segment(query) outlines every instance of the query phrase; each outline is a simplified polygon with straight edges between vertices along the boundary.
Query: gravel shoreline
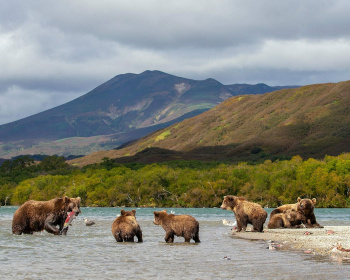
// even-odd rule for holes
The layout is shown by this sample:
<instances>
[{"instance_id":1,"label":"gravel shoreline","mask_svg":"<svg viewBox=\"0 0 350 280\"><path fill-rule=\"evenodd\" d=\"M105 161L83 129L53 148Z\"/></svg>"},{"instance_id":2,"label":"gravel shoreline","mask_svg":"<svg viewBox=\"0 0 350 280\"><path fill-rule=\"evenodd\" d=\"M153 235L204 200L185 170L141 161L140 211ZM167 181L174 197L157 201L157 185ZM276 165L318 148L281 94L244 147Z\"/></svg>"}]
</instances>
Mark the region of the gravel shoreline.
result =
<instances>
[{"instance_id":1,"label":"gravel shoreline","mask_svg":"<svg viewBox=\"0 0 350 280\"><path fill-rule=\"evenodd\" d=\"M298 250L308 254L327 256L339 261L350 260L350 226L326 226L323 228L313 228L291 229L283 228L285 229L265 229L263 233L253 232L249 231L243 232L238 232L232 231L231 234L235 237L252 240L264 240L268 241L269 250L287 249Z\"/></svg>"}]
</instances>

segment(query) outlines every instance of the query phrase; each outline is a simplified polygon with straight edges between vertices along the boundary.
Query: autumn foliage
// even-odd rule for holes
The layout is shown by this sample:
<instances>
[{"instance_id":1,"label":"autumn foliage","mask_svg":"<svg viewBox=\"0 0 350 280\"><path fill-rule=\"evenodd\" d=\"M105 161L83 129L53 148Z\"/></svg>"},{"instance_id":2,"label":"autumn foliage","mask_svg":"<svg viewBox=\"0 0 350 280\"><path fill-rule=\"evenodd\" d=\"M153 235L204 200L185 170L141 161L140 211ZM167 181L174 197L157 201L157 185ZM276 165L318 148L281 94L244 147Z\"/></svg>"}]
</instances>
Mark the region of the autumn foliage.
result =
<instances>
[{"instance_id":1,"label":"autumn foliage","mask_svg":"<svg viewBox=\"0 0 350 280\"><path fill-rule=\"evenodd\" d=\"M304 160L299 156L295 156L291 160L275 161L267 160L261 164L208 162L192 161L175 161L147 165L134 163L124 164L117 164L113 160L105 158L102 163L89 166L82 169L75 169L61 164L61 171L50 172L48 159L43 167L29 163L15 170L16 174L22 174L22 180L16 183L10 180L11 172L2 165L0 180L0 199L2 206L7 198L7 204L18 205L30 199L39 200L48 200L54 197L65 195L72 197L81 197L83 206L121 206L144 207L219 207L225 194L242 196L263 206L274 207L288 203L294 203L298 197L309 198L317 197L317 207L350 207L350 153L335 157L327 156L322 160L310 159ZM25 173L28 177L23 180ZM54 158L58 163L60 159Z\"/></svg>"}]
</instances>

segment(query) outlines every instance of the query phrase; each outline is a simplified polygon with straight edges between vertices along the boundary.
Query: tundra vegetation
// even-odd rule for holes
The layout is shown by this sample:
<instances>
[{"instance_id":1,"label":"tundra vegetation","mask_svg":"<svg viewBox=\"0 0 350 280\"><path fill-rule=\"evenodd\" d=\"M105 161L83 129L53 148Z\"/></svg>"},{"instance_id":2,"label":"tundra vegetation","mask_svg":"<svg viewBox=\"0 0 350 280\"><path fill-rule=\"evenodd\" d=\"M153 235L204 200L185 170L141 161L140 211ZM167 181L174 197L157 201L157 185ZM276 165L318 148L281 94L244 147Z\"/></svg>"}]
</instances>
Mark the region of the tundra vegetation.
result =
<instances>
[{"instance_id":1,"label":"tundra vegetation","mask_svg":"<svg viewBox=\"0 0 350 280\"><path fill-rule=\"evenodd\" d=\"M115 206L140 207L220 207L224 195L242 196L263 206L274 207L288 203L294 203L299 196L305 198L317 198L317 207L350 207L350 152L337 156L326 156L321 160L311 159L304 160L299 156L295 156L289 160L267 160L261 163L250 164L243 162L237 164L220 162L188 161L174 161L162 163L145 164L137 163L117 164L113 159L105 158L101 163L79 168L72 167L65 162L63 157L55 156L47 157L39 163L34 162L29 156L20 157L12 161L5 161L0 168L0 205L19 205L30 199L37 200L47 200L65 195L72 197L81 197L83 206L92 206L111 207Z\"/></svg>"}]
</instances>

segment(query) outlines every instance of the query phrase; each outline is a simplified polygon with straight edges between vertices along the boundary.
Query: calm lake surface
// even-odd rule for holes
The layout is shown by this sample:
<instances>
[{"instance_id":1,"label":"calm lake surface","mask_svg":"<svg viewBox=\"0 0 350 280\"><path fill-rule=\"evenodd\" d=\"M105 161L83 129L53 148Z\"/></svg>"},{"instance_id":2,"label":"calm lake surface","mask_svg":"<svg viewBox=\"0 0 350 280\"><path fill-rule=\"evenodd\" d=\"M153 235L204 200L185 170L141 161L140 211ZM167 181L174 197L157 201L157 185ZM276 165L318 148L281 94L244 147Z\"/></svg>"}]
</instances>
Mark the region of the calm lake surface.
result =
<instances>
[{"instance_id":1,"label":"calm lake surface","mask_svg":"<svg viewBox=\"0 0 350 280\"><path fill-rule=\"evenodd\" d=\"M163 210L158 208L136 208L136 216L143 232L143 243L117 243L111 233L111 225L121 208L82 208L82 213L69 229L67 236L55 236L44 232L31 235L14 236L11 232L11 226L13 214L17 207L0 207L0 265L1 279L350 279L350 262L336 262L326 257L317 257L300 252L279 250L275 251L268 250L266 241L251 241L234 238L230 234L230 228L222 224L221 219L234 220L234 213L218 209L199 209L167 208L168 212L173 211L177 214L190 214L200 222L200 244L185 244L183 238L175 237L175 244L167 244L164 240L165 233L162 227L153 224L153 211ZM316 209L317 221L323 225L350 225L350 209ZM91 227L84 226L83 216L93 220L97 223ZM230 260L223 259L226 255ZM122 208L128 211L132 208ZM273 209L267 209L268 214Z\"/></svg>"}]
</instances>

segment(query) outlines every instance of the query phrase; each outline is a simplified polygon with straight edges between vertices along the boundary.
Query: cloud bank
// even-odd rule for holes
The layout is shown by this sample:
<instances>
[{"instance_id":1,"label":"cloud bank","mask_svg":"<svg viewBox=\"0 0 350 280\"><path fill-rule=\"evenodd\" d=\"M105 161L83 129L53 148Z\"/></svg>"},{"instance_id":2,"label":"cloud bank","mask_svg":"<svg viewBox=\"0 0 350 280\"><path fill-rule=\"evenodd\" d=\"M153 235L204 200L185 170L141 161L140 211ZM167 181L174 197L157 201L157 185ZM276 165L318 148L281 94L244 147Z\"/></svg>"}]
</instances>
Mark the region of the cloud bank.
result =
<instances>
[{"instance_id":1,"label":"cloud bank","mask_svg":"<svg viewBox=\"0 0 350 280\"><path fill-rule=\"evenodd\" d=\"M69 101L87 92L116 75L126 73L140 73L146 70L159 70L186 78L199 79L214 78L225 84L262 82L271 85L300 85L348 80L350 76L350 2L343 0L291 1L265 0L255 1L221 0L181 1L141 0L59 1L53 2L41 0L13 1L0 0L1 5L0 18L0 103L0 124L14 121Z\"/></svg>"}]
</instances>

